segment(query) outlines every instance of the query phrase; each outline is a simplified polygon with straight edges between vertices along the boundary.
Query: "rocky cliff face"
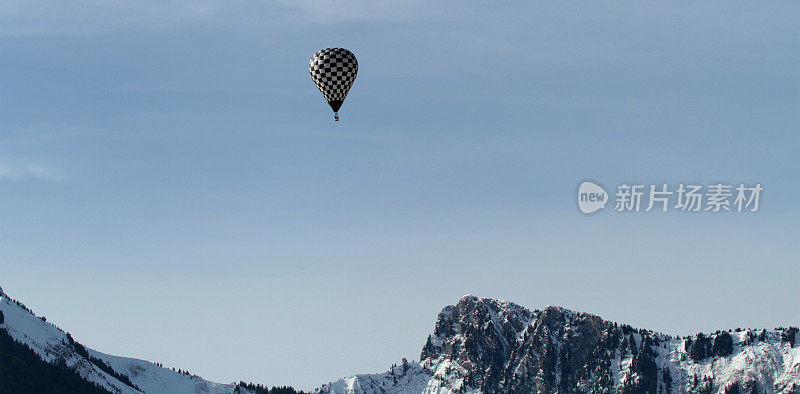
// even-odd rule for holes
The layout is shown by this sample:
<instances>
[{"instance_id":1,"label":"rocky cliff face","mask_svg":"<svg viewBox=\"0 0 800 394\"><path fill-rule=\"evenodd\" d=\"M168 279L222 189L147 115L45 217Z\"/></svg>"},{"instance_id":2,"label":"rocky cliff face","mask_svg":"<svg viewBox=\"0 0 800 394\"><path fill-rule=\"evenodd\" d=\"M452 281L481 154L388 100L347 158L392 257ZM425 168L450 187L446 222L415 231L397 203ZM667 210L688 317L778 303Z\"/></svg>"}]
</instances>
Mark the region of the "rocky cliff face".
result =
<instances>
[{"instance_id":1,"label":"rocky cliff face","mask_svg":"<svg viewBox=\"0 0 800 394\"><path fill-rule=\"evenodd\" d=\"M319 391L342 393L403 392L566 393L666 393L698 392L702 393L765 392L800 393L800 348L797 343L797 329L719 331L712 334L680 338L606 321L596 316L555 307L532 311L505 301L465 296L455 305L445 307L439 315L433 334L429 336L422 350L420 363L404 361L383 374L359 375L323 386Z\"/></svg>"}]
</instances>

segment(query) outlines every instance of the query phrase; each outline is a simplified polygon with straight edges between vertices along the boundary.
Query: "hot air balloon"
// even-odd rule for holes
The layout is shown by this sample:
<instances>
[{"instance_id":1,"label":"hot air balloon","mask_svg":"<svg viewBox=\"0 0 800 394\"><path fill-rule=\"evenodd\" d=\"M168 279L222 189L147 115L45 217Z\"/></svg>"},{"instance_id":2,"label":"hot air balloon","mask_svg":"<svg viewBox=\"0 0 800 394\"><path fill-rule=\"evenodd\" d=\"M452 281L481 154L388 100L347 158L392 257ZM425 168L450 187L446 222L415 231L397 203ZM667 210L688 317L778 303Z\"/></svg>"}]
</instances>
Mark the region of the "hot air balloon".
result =
<instances>
[{"instance_id":1,"label":"hot air balloon","mask_svg":"<svg viewBox=\"0 0 800 394\"><path fill-rule=\"evenodd\" d=\"M340 48L327 48L319 51L314 54L310 60L309 67L309 71L312 79L334 112L334 120L339 121L338 112L354 81L358 70L358 63L354 54L346 49Z\"/></svg>"}]
</instances>

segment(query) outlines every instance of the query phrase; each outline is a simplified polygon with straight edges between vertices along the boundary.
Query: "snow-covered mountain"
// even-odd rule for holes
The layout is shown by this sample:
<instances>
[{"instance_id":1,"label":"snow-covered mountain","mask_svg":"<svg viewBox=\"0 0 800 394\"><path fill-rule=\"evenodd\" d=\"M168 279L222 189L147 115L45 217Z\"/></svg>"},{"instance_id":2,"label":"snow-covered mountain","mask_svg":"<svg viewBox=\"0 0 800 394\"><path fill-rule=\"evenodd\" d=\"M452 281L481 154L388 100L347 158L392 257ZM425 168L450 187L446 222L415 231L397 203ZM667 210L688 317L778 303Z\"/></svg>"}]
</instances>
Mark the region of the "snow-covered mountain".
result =
<instances>
[{"instance_id":1,"label":"snow-covered mountain","mask_svg":"<svg viewBox=\"0 0 800 394\"><path fill-rule=\"evenodd\" d=\"M384 373L358 375L327 384L317 390L322 393L454 393L458 392L489 393L696 393L800 393L800 346L796 327L768 330L731 330L680 338L606 321L596 316L555 307L532 311L509 302L465 295L457 304L445 307L439 315L433 334L429 336L422 350L419 362L402 361Z\"/></svg>"},{"instance_id":2,"label":"snow-covered mountain","mask_svg":"<svg viewBox=\"0 0 800 394\"><path fill-rule=\"evenodd\" d=\"M446 306L439 315L433 332L427 339L418 362L403 360L384 373L359 375L324 385L316 391L322 393L576 393L800 393L800 340L796 327L767 330L738 329L680 338L606 321L594 315L553 307L533 311L506 301L465 296L455 305ZM0 362L9 342L20 344L40 363L55 366L100 389L116 393L249 393L260 388L210 382L199 377L142 360L108 355L85 347L65 332L33 313L21 303L10 298L0 290Z\"/></svg>"},{"instance_id":3,"label":"snow-covered mountain","mask_svg":"<svg viewBox=\"0 0 800 394\"><path fill-rule=\"evenodd\" d=\"M38 317L21 303L10 298L0 289L0 311L2 318L0 330L5 330L14 340L25 345L31 349L43 360L52 364L65 366L69 370L77 372L82 378L114 393L206 393L219 393L248 392L242 387L238 387L234 384L223 384L211 382L189 374L161 367L153 363L137 359L113 356L86 348L74 340L72 336L48 322L42 317Z\"/></svg>"}]
</instances>

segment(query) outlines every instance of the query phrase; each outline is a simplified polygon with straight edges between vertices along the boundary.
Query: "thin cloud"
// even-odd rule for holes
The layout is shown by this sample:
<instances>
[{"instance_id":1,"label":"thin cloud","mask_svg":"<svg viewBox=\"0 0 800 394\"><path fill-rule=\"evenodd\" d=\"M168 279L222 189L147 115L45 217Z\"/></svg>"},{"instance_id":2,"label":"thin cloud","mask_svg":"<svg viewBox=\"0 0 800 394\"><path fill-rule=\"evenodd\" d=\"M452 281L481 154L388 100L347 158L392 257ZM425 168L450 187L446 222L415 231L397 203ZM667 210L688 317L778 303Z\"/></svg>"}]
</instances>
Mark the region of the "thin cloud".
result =
<instances>
[{"instance_id":1,"label":"thin cloud","mask_svg":"<svg viewBox=\"0 0 800 394\"><path fill-rule=\"evenodd\" d=\"M4 162L0 162L0 179L13 180L35 179L45 181L65 181L69 179L60 171L46 166L38 165L16 166Z\"/></svg>"}]
</instances>

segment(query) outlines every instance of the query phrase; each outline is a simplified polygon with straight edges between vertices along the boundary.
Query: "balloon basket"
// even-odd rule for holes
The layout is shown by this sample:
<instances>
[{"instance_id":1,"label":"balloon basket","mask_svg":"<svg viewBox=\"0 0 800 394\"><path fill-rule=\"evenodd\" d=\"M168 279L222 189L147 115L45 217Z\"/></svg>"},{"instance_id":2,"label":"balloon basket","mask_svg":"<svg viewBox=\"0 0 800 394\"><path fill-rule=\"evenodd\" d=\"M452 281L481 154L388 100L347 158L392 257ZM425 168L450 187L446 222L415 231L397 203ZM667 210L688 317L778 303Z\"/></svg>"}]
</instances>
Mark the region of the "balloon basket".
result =
<instances>
[{"instance_id":1,"label":"balloon basket","mask_svg":"<svg viewBox=\"0 0 800 394\"><path fill-rule=\"evenodd\" d=\"M339 121L339 116L337 111L334 115L334 121Z\"/></svg>"}]
</instances>

